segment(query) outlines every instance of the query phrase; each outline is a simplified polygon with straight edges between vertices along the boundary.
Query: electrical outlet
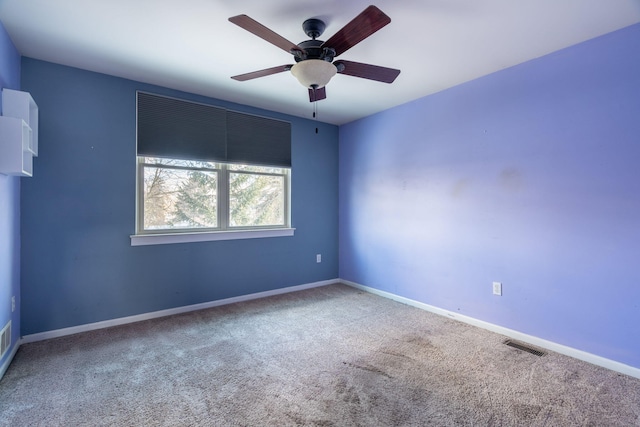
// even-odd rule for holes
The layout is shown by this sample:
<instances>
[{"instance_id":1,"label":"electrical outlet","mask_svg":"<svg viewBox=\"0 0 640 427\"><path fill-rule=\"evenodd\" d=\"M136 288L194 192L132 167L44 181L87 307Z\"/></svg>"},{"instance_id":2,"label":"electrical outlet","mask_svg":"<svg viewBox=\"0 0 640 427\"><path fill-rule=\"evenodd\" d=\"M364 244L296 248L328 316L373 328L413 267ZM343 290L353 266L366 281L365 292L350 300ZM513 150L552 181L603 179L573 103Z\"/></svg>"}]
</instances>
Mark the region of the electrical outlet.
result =
<instances>
[{"instance_id":1,"label":"electrical outlet","mask_svg":"<svg viewBox=\"0 0 640 427\"><path fill-rule=\"evenodd\" d=\"M493 282L493 294L496 295L501 296L502 294L502 283L500 282Z\"/></svg>"},{"instance_id":2,"label":"electrical outlet","mask_svg":"<svg viewBox=\"0 0 640 427\"><path fill-rule=\"evenodd\" d=\"M321 263L322 259L321 254L317 254L316 257L316 261L317 263Z\"/></svg>"},{"instance_id":3,"label":"electrical outlet","mask_svg":"<svg viewBox=\"0 0 640 427\"><path fill-rule=\"evenodd\" d=\"M15 310L16 303L15 300L15 296L12 296L11 301L11 311L14 312Z\"/></svg>"}]
</instances>

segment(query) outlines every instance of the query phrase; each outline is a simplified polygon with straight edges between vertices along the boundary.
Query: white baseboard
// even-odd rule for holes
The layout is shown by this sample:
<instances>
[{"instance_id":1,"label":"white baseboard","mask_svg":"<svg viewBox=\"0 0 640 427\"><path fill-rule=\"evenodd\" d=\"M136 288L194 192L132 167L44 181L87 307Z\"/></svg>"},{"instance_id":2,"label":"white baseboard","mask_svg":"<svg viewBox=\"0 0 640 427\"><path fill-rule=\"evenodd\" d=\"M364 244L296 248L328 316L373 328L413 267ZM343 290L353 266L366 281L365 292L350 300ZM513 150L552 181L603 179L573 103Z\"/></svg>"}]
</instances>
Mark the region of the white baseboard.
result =
<instances>
[{"instance_id":1,"label":"white baseboard","mask_svg":"<svg viewBox=\"0 0 640 427\"><path fill-rule=\"evenodd\" d=\"M475 326L521 341L580 360L640 379L640 369L609 359L553 342L490 323L413 300L353 282L341 279L340 282L358 289L380 296L421 309Z\"/></svg>"},{"instance_id":2,"label":"white baseboard","mask_svg":"<svg viewBox=\"0 0 640 427\"><path fill-rule=\"evenodd\" d=\"M0 380L1 380L8 369L21 344L21 340L18 340L13 349L0 368Z\"/></svg>"},{"instance_id":3,"label":"white baseboard","mask_svg":"<svg viewBox=\"0 0 640 427\"><path fill-rule=\"evenodd\" d=\"M341 282L337 279L333 279L295 286L256 293L203 303L169 309L114 319L81 325L23 336L20 343L24 344L54 338L121 325L168 316L178 314L246 301L252 300L319 287Z\"/></svg>"}]
</instances>

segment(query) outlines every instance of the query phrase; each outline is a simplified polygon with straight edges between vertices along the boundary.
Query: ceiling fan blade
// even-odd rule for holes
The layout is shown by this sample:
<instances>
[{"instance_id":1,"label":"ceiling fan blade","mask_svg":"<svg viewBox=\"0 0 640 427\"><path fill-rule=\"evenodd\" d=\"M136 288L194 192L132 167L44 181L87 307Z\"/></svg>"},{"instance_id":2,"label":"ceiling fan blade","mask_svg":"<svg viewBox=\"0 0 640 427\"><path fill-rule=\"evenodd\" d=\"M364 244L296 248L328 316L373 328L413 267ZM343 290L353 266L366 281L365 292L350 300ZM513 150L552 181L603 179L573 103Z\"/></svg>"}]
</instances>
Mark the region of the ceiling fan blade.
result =
<instances>
[{"instance_id":1,"label":"ceiling fan blade","mask_svg":"<svg viewBox=\"0 0 640 427\"><path fill-rule=\"evenodd\" d=\"M239 75L233 76L231 78L238 81L245 81L278 73L291 70L292 65L290 64L286 65L283 65L261 70Z\"/></svg>"},{"instance_id":2,"label":"ceiling fan blade","mask_svg":"<svg viewBox=\"0 0 640 427\"><path fill-rule=\"evenodd\" d=\"M379 66L344 60L333 62L338 68L338 73L387 83L392 83L400 73L400 70Z\"/></svg>"},{"instance_id":3,"label":"ceiling fan blade","mask_svg":"<svg viewBox=\"0 0 640 427\"><path fill-rule=\"evenodd\" d=\"M324 43L322 47L333 48L338 56L368 37L391 22L390 18L375 6L371 5L362 12Z\"/></svg>"},{"instance_id":4,"label":"ceiling fan blade","mask_svg":"<svg viewBox=\"0 0 640 427\"><path fill-rule=\"evenodd\" d=\"M246 15L239 15L229 18L229 21L252 33L257 36L278 47L290 53L293 51L297 51L301 50L296 44L291 42L253 19Z\"/></svg>"},{"instance_id":5,"label":"ceiling fan blade","mask_svg":"<svg viewBox=\"0 0 640 427\"><path fill-rule=\"evenodd\" d=\"M326 99L326 89L327 88L324 87L317 89L310 88L308 89L309 93L309 98L310 102L315 102L324 99Z\"/></svg>"}]
</instances>

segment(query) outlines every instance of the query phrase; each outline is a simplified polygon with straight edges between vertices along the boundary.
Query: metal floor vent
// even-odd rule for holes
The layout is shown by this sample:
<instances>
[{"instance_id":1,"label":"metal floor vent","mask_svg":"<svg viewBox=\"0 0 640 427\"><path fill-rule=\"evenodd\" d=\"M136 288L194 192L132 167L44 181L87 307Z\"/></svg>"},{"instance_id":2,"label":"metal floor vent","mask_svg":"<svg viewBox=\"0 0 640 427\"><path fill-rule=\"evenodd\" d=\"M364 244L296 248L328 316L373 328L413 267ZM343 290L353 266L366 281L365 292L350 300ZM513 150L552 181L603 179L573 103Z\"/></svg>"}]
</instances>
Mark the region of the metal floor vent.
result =
<instances>
[{"instance_id":1,"label":"metal floor vent","mask_svg":"<svg viewBox=\"0 0 640 427\"><path fill-rule=\"evenodd\" d=\"M545 352L538 350L528 346L528 345L509 340L507 340L503 342L508 346L530 353L537 356L542 356L546 354Z\"/></svg>"},{"instance_id":2,"label":"metal floor vent","mask_svg":"<svg viewBox=\"0 0 640 427\"><path fill-rule=\"evenodd\" d=\"M2 358L9 349L11 344L11 320L5 325L5 326L0 333L0 358Z\"/></svg>"}]
</instances>

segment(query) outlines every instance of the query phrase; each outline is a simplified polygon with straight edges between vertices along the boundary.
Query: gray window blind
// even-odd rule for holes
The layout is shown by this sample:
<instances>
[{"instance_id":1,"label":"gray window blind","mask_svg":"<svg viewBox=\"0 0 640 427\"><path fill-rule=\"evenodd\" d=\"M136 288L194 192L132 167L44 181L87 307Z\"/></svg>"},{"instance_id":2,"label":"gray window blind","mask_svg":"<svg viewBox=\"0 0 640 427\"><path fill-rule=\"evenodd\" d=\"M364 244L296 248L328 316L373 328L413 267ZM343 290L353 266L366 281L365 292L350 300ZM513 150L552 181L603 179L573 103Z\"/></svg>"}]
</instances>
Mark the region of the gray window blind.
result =
<instances>
[{"instance_id":1,"label":"gray window blind","mask_svg":"<svg viewBox=\"0 0 640 427\"><path fill-rule=\"evenodd\" d=\"M230 111L225 109L146 93L138 92L137 140L137 154L143 156L242 163L269 166L291 167L291 125L287 122Z\"/></svg>"},{"instance_id":2,"label":"gray window blind","mask_svg":"<svg viewBox=\"0 0 640 427\"><path fill-rule=\"evenodd\" d=\"M224 161L226 157L226 110L205 105L144 93L138 91L138 155L197 160L218 161Z\"/></svg>"},{"instance_id":3,"label":"gray window blind","mask_svg":"<svg viewBox=\"0 0 640 427\"><path fill-rule=\"evenodd\" d=\"M229 162L269 166L291 167L291 132L290 123L231 111L227 111L227 158Z\"/></svg>"}]
</instances>

